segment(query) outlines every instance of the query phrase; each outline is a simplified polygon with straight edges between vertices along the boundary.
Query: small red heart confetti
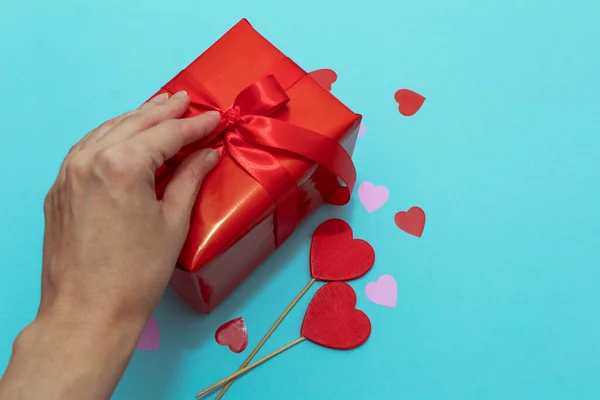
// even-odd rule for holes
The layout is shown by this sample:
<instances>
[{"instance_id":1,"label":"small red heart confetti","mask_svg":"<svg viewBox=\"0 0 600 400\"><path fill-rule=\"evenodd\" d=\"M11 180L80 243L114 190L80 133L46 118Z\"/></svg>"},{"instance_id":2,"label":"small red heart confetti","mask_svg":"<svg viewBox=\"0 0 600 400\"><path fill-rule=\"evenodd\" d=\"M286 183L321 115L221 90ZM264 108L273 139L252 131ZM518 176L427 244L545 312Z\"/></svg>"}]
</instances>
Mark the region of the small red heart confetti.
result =
<instances>
[{"instance_id":1,"label":"small red heart confetti","mask_svg":"<svg viewBox=\"0 0 600 400\"><path fill-rule=\"evenodd\" d=\"M315 80L322 86L329 91L331 91L333 83L337 81L337 75L334 70L328 69L320 69L308 73Z\"/></svg>"},{"instance_id":2,"label":"small red heart confetti","mask_svg":"<svg viewBox=\"0 0 600 400\"><path fill-rule=\"evenodd\" d=\"M355 308L357 297L351 286L344 282L333 282L325 285L318 290L313 297L307 309L301 328L301 335L312 342L332 349L347 350L360 346L367 340L371 332L371 322L365 313Z\"/></svg>"},{"instance_id":3,"label":"small red heart confetti","mask_svg":"<svg viewBox=\"0 0 600 400\"><path fill-rule=\"evenodd\" d=\"M215 339L221 346L228 346L231 351L235 353L240 353L244 351L248 344L248 334L244 320L240 317L227 322L220 326L215 333Z\"/></svg>"},{"instance_id":4,"label":"small red heart confetti","mask_svg":"<svg viewBox=\"0 0 600 400\"><path fill-rule=\"evenodd\" d=\"M399 105L399 110L402 115L407 116L411 116L417 113L425 101L425 97L411 90L407 89L401 89L396 92L394 97L396 101Z\"/></svg>"},{"instance_id":5,"label":"small red heart confetti","mask_svg":"<svg viewBox=\"0 0 600 400\"><path fill-rule=\"evenodd\" d=\"M394 218L395 224L402 230L409 234L419 237L421 237L424 229L426 218L425 212L419 207L412 207L407 211L401 211L396 214Z\"/></svg>"},{"instance_id":6,"label":"small red heart confetti","mask_svg":"<svg viewBox=\"0 0 600 400\"><path fill-rule=\"evenodd\" d=\"M329 219L321 224L315 231L312 240L310 254L310 271L313 278L320 281L344 281L358 278L366 274L373 266L375 259L375 252L369 243L360 239L354 239L352 229L348 223L340 219Z\"/></svg>"}]
</instances>

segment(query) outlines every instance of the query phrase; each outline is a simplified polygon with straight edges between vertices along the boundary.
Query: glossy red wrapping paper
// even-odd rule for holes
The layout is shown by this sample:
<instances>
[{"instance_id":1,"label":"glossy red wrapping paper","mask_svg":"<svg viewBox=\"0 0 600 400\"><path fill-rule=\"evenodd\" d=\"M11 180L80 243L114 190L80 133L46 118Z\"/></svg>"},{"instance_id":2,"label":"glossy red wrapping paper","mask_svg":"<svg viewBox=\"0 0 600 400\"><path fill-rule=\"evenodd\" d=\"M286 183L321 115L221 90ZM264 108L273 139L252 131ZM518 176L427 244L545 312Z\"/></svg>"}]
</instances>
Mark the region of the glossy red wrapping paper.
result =
<instances>
[{"instance_id":1,"label":"glossy red wrapping paper","mask_svg":"<svg viewBox=\"0 0 600 400\"><path fill-rule=\"evenodd\" d=\"M224 151L220 162L205 180L192 213L190 230L171 281L171 286L191 307L200 312L209 313L265 259L277 248L278 242L276 225L283 229L275 216L278 211L272 195L229 154ZM343 155L352 154L356 140L361 117L350 110L257 32L246 20L242 20L170 82L165 85L158 93L186 90L194 102L195 87L187 87L188 82L196 82L211 96L211 100L225 110L237 101L236 97L250 85L265 81L265 76L274 77L289 99L284 108L268 116L300 129L310 130L338 142L345 151ZM294 181L294 210L296 225L331 196L335 186L330 175L326 173L313 161L285 151L275 151L271 153ZM159 196L176 168L176 164L163 166L157 173L157 190ZM187 116L199 115L202 107L191 106ZM206 142L193 145L186 153L202 147L215 147ZM302 134L297 134L293 140L303 141ZM227 118L228 113L222 113L222 118ZM339 157L332 151L331 158Z\"/></svg>"}]
</instances>

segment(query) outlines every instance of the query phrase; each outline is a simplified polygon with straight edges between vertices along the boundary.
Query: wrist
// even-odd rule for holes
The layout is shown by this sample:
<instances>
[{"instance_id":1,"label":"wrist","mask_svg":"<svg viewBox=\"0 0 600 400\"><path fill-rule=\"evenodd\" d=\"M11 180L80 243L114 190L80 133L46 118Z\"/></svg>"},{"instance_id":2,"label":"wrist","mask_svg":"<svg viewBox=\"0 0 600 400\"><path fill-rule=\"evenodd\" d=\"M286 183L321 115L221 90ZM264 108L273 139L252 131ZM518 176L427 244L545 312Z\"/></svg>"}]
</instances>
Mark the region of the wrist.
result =
<instances>
[{"instance_id":1,"label":"wrist","mask_svg":"<svg viewBox=\"0 0 600 400\"><path fill-rule=\"evenodd\" d=\"M115 313L111 307L95 307L74 305L73 302L63 304L55 302L50 306L39 313L35 320L23 332L24 340L29 340L41 345L50 345L57 343L67 345L71 348L77 347L81 354L89 353L85 357L94 357L93 353L106 354L119 358L125 356L129 357L133 352L149 316L150 315L138 313L126 315L121 313Z\"/></svg>"},{"instance_id":2,"label":"wrist","mask_svg":"<svg viewBox=\"0 0 600 400\"><path fill-rule=\"evenodd\" d=\"M79 312L65 313L62 309L49 308L41 312L35 320L21 332L15 341L13 355L5 374L5 378L11 375L16 378L7 380L15 384L12 388L0 388L0 394L5 392L25 395L21 398L32 398L39 396L48 399L72 398L103 399L109 398L126 367L138 341L145 324L145 318L125 319L108 317L100 313L89 313ZM37 389L52 387L54 393L42 393ZM16 377L21 377L20 385Z\"/></svg>"},{"instance_id":3,"label":"wrist","mask_svg":"<svg viewBox=\"0 0 600 400\"><path fill-rule=\"evenodd\" d=\"M109 338L118 336L120 340L131 338L136 340L143 329L152 311L137 309L126 309L120 306L113 306L107 301L102 303L81 301L81 300L57 297L52 302L44 303L45 307L40 307L40 311L31 325L39 329L55 331L71 335L75 338L96 336Z\"/></svg>"}]
</instances>

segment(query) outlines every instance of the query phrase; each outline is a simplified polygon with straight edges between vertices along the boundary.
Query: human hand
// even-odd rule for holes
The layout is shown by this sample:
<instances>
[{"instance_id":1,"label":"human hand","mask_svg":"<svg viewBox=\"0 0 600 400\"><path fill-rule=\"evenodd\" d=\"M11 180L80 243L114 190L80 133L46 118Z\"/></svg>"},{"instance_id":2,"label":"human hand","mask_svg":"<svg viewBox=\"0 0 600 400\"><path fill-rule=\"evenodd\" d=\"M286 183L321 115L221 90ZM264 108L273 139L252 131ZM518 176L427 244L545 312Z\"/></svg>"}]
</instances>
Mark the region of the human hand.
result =
<instances>
[{"instance_id":1,"label":"human hand","mask_svg":"<svg viewBox=\"0 0 600 400\"><path fill-rule=\"evenodd\" d=\"M188 158L175 175L165 191L162 201L158 201L155 194L155 170L184 146L211 133L220 121L217 113L208 113L195 118L178 119L189 106L189 99L183 92L167 100L164 95L150 101L137 110L109 121L92 131L71 149L62 166L54 184L47 195L44 206L46 221L40 314L51 308L55 312L69 314L75 309L95 310L108 318L147 318L158 302L168 282L187 233L191 211L203 178L218 161L219 151L205 149Z\"/></svg>"},{"instance_id":2,"label":"human hand","mask_svg":"<svg viewBox=\"0 0 600 400\"><path fill-rule=\"evenodd\" d=\"M93 367L75 355L60 368L68 368L76 358L78 383L64 384L75 398L95 398L89 390L84 394L72 389L90 377L102 395L98 398L108 398L123 371L147 320L165 290L188 231L190 214L203 178L216 164L219 154L216 150L205 149L189 157L179 168L166 189L161 201L156 199L154 173L157 168L185 145L206 136L216 128L220 119L217 113L211 112L192 118L178 119L189 106L189 99L183 91L167 99L166 95L158 96L138 109L109 121L90 132L69 152L44 203L45 223L41 302L37 318L21 335L15 345L15 353L4 379L9 376L19 348L26 348L21 353L31 352L32 347L48 357L57 357L50 347L60 347L63 341L85 358L104 365ZM29 376L43 377L56 371L30 371Z\"/></svg>"}]
</instances>

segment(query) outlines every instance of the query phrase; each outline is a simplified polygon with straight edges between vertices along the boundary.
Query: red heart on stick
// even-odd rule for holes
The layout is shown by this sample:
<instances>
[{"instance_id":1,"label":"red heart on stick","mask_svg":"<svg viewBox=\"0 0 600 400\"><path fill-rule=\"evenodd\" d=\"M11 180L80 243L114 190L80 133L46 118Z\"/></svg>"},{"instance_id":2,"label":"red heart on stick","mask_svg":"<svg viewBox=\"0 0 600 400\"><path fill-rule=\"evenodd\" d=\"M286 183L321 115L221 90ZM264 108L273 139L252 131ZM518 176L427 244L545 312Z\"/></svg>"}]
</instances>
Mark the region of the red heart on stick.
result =
<instances>
[{"instance_id":1,"label":"red heart on stick","mask_svg":"<svg viewBox=\"0 0 600 400\"><path fill-rule=\"evenodd\" d=\"M421 237L424 229L426 218L425 212L419 207L412 207L407 211L401 211L396 214L394 220L397 226L402 230L409 234L419 237Z\"/></svg>"},{"instance_id":2,"label":"red heart on stick","mask_svg":"<svg viewBox=\"0 0 600 400\"><path fill-rule=\"evenodd\" d=\"M399 110L402 115L407 116L411 116L415 114L421 107L425 101L425 97L411 90L407 89L401 89L396 92L394 97L396 101L399 105Z\"/></svg>"},{"instance_id":3,"label":"red heart on stick","mask_svg":"<svg viewBox=\"0 0 600 400\"><path fill-rule=\"evenodd\" d=\"M309 305L302 324L301 335L312 342L332 349L345 350L352 349L361 345L367 340L371 332L371 322L365 313L356 309L356 295L351 286L343 282L333 282L325 285L316 292Z\"/></svg>"},{"instance_id":4,"label":"red heart on stick","mask_svg":"<svg viewBox=\"0 0 600 400\"><path fill-rule=\"evenodd\" d=\"M344 281L359 278L368 272L374 264L375 258L374 250L368 242L360 239L353 239L352 228L342 219L331 219L322 223L314 232L311 245L310 256L310 271L313 278L320 281Z\"/></svg>"}]
</instances>

